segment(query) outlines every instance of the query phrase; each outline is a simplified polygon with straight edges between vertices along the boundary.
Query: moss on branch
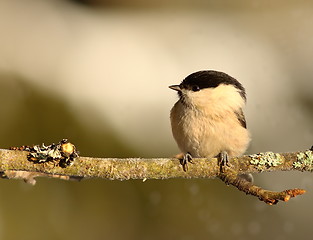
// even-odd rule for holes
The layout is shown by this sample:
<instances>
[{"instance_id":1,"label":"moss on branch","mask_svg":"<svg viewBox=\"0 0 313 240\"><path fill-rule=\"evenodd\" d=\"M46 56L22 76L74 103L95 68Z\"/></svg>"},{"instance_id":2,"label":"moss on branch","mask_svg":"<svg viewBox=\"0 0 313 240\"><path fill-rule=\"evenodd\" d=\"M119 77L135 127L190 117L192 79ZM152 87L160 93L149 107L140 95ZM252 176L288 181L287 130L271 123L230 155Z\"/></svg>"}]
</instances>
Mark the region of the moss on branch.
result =
<instances>
[{"instance_id":1,"label":"moss on branch","mask_svg":"<svg viewBox=\"0 0 313 240\"><path fill-rule=\"evenodd\" d=\"M76 158L73 164L67 167L61 167L54 162L35 163L27 160L27 151L10 150L0 149L0 171L13 170L36 172L88 178L100 178L114 180L145 179L191 178L213 178L218 176L219 172L218 160L215 158L211 159L201 158L194 158L194 163L189 168L187 172L182 171L182 167L176 158L121 158L102 158L80 157ZM290 153L263 153L243 156L230 159L230 163L232 167L238 174L277 171L288 171L292 170L305 171L312 171L313 167L312 155L312 151L308 150L307 151Z\"/></svg>"},{"instance_id":2,"label":"moss on branch","mask_svg":"<svg viewBox=\"0 0 313 240\"><path fill-rule=\"evenodd\" d=\"M310 150L300 152L286 153L275 153L269 152L243 156L230 159L230 168L228 167L221 172L218 159L193 158L193 163L185 173L178 159L174 158L125 158L121 159L115 158L101 158L77 157L71 166L63 167L56 161L49 161L41 163L36 163L28 160L28 156L29 152L25 151L0 149L0 171L3 177L10 178L21 178L30 183L34 184L34 178L40 176L56 177L61 179L82 178L99 178L112 180L149 179L190 178L213 178L218 177L226 183L234 186L248 194L256 196L261 200L270 204L275 204L280 200L287 201L291 198L304 193L305 191L301 189L293 189L280 192L272 192L261 188L238 177L241 174L275 171L289 171L293 170L304 171L313 171L313 164L312 151ZM24 175L20 173L23 171Z\"/></svg>"}]
</instances>

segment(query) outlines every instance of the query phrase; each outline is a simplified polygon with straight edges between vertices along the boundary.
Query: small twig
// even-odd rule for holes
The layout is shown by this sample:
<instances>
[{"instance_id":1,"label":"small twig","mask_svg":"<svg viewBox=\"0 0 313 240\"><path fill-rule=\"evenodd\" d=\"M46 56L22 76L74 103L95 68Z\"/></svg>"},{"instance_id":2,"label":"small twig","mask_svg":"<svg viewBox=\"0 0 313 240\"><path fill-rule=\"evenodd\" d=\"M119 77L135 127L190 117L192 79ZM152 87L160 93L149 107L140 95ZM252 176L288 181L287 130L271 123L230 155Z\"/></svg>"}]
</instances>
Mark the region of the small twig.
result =
<instances>
[{"instance_id":1,"label":"small twig","mask_svg":"<svg viewBox=\"0 0 313 240\"><path fill-rule=\"evenodd\" d=\"M36 172L20 171L8 170L3 172L2 172L0 176L1 178L10 179L21 179L25 181L23 182L30 184L30 185L34 185L36 184L36 180L35 178L39 177L58 178L56 179L66 180L70 180L79 181L83 178L67 176L62 175L50 174Z\"/></svg>"},{"instance_id":2,"label":"small twig","mask_svg":"<svg viewBox=\"0 0 313 240\"><path fill-rule=\"evenodd\" d=\"M252 195L257 197L262 201L270 205L273 205L278 203L278 201L287 201L291 199L289 198L295 197L298 195L303 195L306 191L302 189L293 189L287 190L280 192L276 192L263 189L253 184L237 174L234 170L229 167L223 166L221 172L218 177L224 182L228 185L229 184L234 186L247 194Z\"/></svg>"}]
</instances>

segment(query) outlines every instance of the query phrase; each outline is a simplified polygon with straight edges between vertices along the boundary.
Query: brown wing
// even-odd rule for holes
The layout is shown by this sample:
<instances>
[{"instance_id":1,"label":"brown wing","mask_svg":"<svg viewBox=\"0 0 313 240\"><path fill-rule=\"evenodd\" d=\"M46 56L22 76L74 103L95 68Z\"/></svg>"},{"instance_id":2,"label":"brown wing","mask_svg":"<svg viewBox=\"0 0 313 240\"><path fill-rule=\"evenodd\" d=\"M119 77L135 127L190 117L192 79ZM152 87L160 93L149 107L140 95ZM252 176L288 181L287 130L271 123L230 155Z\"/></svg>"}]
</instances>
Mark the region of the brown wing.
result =
<instances>
[{"instance_id":1,"label":"brown wing","mask_svg":"<svg viewBox=\"0 0 313 240\"><path fill-rule=\"evenodd\" d=\"M245 117L242 110L241 110L237 112L236 111L236 115L238 120L242 126L242 127L246 128L246 122Z\"/></svg>"}]
</instances>

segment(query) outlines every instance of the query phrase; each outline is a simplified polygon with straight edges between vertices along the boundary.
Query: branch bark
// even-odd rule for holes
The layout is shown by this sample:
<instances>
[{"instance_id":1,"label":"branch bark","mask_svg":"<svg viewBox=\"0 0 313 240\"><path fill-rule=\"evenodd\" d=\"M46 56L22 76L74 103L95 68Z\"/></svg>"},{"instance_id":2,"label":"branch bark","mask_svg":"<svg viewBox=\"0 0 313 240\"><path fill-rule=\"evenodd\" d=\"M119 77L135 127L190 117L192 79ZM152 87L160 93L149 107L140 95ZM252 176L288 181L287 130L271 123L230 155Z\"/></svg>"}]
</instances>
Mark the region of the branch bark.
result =
<instances>
[{"instance_id":1,"label":"branch bark","mask_svg":"<svg viewBox=\"0 0 313 240\"><path fill-rule=\"evenodd\" d=\"M100 178L112 180L147 179L191 178L214 178L218 176L220 172L218 163L218 159L194 158L194 164L190 165L188 171L184 172L179 162L176 158L116 158L102 158L80 157L76 158L73 164L67 167L59 167L54 161L41 163L37 163L27 160L28 151L24 151L0 149L0 171L3 172L9 170L33 172L87 178ZM304 171L313 171L313 152L309 150L305 151L288 153L275 153L269 152L243 156L230 159L231 168L239 174L278 171L289 171L293 170Z\"/></svg>"},{"instance_id":2,"label":"branch bark","mask_svg":"<svg viewBox=\"0 0 313 240\"><path fill-rule=\"evenodd\" d=\"M189 178L213 178L218 177L228 184L233 185L243 192L257 196L261 200L270 204L274 204L281 200L286 201L290 198L304 193L305 191L301 189L297 192L289 192L292 190L285 190L285 195L280 192L273 197L273 192L265 190L238 178L239 174L256 173L261 172L298 170L299 171L313 171L313 152L310 150L298 152L286 153L276 153L268 152L238 157L230 159L230 167L226 167L222 173L217 158L212 159L198 158L193 159L194 164L190 165L187 172L183 171L178 159L174 158L152 158L148 159L142 158L125 158L121 159L115 158L101 158L77 157L71 166L62 167L55 161L49 161L41 163L35 163L28 160L27 156L29 152L25 151L0 149L0 172L4 172L3 176L9 178L22 178L31 183L35 176L44 176L57 177L62 179L81 178L100 178L112 180L150 179ZM13 173L23 171L30 174L29 179ZM265 197L270 195L271 197Z\"/></svg>"}]
</instances>

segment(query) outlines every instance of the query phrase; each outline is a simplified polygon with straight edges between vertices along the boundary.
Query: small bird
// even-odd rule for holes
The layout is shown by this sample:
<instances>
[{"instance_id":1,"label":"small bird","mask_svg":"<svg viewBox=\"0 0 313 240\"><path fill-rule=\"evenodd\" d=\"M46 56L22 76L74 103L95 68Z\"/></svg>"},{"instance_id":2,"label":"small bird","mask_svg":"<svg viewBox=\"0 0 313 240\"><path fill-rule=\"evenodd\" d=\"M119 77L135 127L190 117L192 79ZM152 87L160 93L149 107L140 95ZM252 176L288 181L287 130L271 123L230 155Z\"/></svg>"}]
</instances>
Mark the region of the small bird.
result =
<instances>
[{"instance_id":1,"label":"small bird","mask_svg":"<svg viewBox=\"0 0 313 240\"><path fill-rule=\"evenodd\" d=\"M234 78L222 72L210 70L196 72L189 75L178 85L171 85L170 88L178 92L179 99L175 104L171 110L170 117L173 136L183 154L180 160L185 172L187 169L187 163L192 162L192 158L208 158L219 157L221 164L228 164L228 157L234 157L242 155L246 150L250 141L250 136L246 126L246 121L243 112L243 108L246 102L246 95L244 87Z\"/></svg>"}]
</instances>

